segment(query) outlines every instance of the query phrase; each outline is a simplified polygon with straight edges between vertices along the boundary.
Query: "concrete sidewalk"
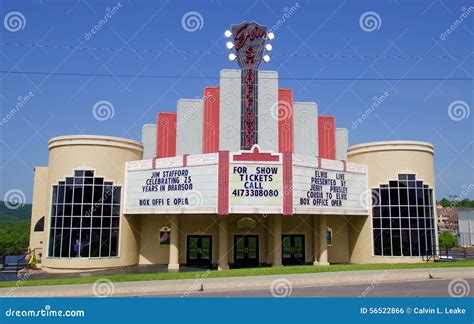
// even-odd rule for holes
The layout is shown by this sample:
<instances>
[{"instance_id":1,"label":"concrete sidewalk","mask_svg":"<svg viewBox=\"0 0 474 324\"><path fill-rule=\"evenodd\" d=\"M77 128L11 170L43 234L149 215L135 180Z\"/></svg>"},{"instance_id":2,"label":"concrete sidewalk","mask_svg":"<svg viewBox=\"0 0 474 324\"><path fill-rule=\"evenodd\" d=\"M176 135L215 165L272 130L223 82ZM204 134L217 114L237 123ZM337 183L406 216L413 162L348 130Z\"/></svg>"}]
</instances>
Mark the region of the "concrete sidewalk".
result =
<instances>
[{"instance_id":1,"label":"concrete sidewalk","mask_svg":"<svg viewBox=\"0 0 474 324\"><path fill-rule=\"evenodd\" d=\"M464 267L462 268L443 268L387 270L350 271L338 272L280 275L243 277L211 278L206 278L205 274L195 279L124 282L111 282L106 279L98 279L95 283L49 286L0 288L0 297L57 297L110 296L135 296L168 294L172 293L186 296L200 289L202 284L205 291L251 290L258 289L268 289L279 280L282 284L291 285L291 287L312 286L331 286L349 284L363 284L372 285L384 282L414 281L439 279L474 278L474 267Z\"/></svg>"}]
</instances>

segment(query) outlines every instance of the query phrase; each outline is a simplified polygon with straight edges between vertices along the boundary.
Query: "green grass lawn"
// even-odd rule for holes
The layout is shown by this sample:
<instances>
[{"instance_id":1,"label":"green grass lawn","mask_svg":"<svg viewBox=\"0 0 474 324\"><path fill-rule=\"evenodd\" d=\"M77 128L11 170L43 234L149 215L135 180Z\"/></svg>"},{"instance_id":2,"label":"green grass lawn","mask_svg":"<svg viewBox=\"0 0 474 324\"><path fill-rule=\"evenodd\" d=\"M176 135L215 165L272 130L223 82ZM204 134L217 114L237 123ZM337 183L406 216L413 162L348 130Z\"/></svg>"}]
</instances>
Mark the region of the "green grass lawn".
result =
<instances>
[{"instance_id":1,"label":"green grass lawn","mask_svg":"<svg viewBox=\"0 0 474 324\"><path fill-rule=\"evenodd\" d=\"M27 280L21 282L18 286L33 286L54 285L79 284L92 283L100 278L107 278L115 282L138 281L161 280L209 278L232 277L270 275L310 273L368 270L403 269L428 268L472 267L474 267L474 260L470 261L444 262L407 264L369 264L365 265L347 264L324 266L296 266L274 267L267 267L240 269L233 269L225 271L209 270L204 270L199 272L165 273L124 274L122 275L98 276L53 279ZM7 282L0 282L0 288L17 286L17 281L9 281Z\"/></svg>"}]
</instances>

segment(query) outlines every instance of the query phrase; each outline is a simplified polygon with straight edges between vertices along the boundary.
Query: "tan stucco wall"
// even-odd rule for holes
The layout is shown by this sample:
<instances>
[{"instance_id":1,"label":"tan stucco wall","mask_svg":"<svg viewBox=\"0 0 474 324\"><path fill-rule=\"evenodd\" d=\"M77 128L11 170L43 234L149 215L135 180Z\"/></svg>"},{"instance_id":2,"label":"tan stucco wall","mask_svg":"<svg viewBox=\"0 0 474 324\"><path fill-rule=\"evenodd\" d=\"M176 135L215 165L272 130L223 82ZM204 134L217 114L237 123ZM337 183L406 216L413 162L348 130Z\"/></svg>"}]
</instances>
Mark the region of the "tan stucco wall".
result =
<instances>
[{"instance_id":1,"label":"tan stucco wall","mask_svg":"<svg viewBox=\"0 0 474 324\"><path fill-rule=\"evenodd\" d=\"M38 249L42 249L37 251L43 255L42 246L43 248L43 242L46 242L47 238L46 232L47 234L46 226L44 231L40 232L35 232L34 229L36 224L41 217L46 216L45 221L47 217L46 195L46 191L45 189L48 177L48 167L36 167L35 170L34 182L34 186L32 200L32 209L30 231L29 250ZM35 251L35 255L39 255Z\"/></svg>"},{"instance_id":2,"label":"tan stucco wall","mask_svg":"<svg viewBox=\"0 0 474 324\"><path fill-rule=\"evenodd\" d=\"M424 142L404 141L395 141L391 142L378 142L355 145L350 147L348 151L348 158L349 162L364 164L368 165L368 183L369 187L376 187L392 179L398 179L398 173L416 173L417 179L422 180L432 188L434 188L435 177L434 174L434 148L432 144Z\"/></svg>"},{"instance_id":3,"label":"tan stucco wall","mask_svg":"<svg viewBox=\"0 0 474 324\"><path fill-rule=\"evenodd\" d=\"M368 166L368 183L369 189L388 183L389 180L397 180L399 173L412 173L416 175L417 180L421 180L431 188L435 196L434 153L434 148L432 144L424 142L408 141L394 141L390 142L378 142L355 145L350 147L348 151L348 162L364 164ZM351 263L384 263L407 262L422 262L421 257L374 257L372 243L372 212L370 206L369 211L369 217L351 217L351 227L349 235L350 239ZM436 201L436 197L432 198Z\"/></svg>"},{"instance_id":4,"label":"tan stucco wall","mask_svg":"<svg viewBox=\"0 0 474 324\"><path fill-rule=\"evenodd\" d=\"M348 225L349 221L347 217L339 216L327 216L327 226L332 228L333 234L333 239L332 246L328 246L328 263L347 263L350 261L349 246L349 232Z\"/></svg>"},{"instance_id":5,"label":"tan stucco wall","mask_svg":"<svg viewBox=\"0 0 474 324\"><path fill-rule=\"evenodd\" d=\"M171 226L168 216L158 215L138 215L134 217L141 218L140 247L139 264L168 264L169 260L169 245L160 246L159 241L159 235L160 229L164 226Z\"/></svg>"},{"instance_id":6,"label":"tan stucco wall","mask_svg":"<svg viewBox=\"0 0 474 324\"><path fill-rule=\"evenodd\" d=\"M82 136L67 136L52 138L49 142L49 153L48 176L45 188L46 205L47 215L50 215L52 187L66 177L74 175L74 170L81 169L94 170L97 177L103 177L108 181L113 181L115 185L122 186L122 207L123 209L125 162L142 159L142 147L140 143L126 139L104 136L80 135ZM121 214L119 257L95 259L81 258L48 258L48 244L43 244L43 268L49 271L65 271L102 268L132 265L138 263L140 219L132 216L125 217ZM49 237L50 218L48 216L45 221L46 236ZM49 240L45 238L44 243Z\"/></svg>"}]
</instances>

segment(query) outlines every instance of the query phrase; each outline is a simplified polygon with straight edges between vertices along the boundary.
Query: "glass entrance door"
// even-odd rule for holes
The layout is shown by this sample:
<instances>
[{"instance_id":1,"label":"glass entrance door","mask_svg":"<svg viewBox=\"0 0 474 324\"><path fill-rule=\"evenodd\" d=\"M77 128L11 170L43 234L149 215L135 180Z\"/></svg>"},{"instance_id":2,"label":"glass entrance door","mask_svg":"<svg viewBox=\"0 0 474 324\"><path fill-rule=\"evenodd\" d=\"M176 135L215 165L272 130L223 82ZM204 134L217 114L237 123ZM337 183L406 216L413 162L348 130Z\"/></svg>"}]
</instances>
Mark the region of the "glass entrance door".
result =
<instances>
[{"instance_id":1,"label":"glass entrance door","mask_svg":"<svg viewBox=\"0 0 474 324\"><path fill-rule=\"evenodd\" d=\"M282 261L284 265L305 265L305 254L304 235L282 235Z\"/></svg>"},{"instance_id":2,"label":"glass entrance door","mask_svg":"<svg viewBox=\"0 0 474 324\"><path fill-rule=\"evenodd\" d=\"M239 267L247 267L258 266L259 262L259 240L258 235L235 235L234 238L234 266Z\"/></svg>"},{"instance_id":3,"label":"glass entrance door","mask_svg":"<svg viewBox=\"0 0 474 324\"><path fill-rule=\"evenodd\" d=\"M186 252L187 260L186 262L188 266L197 266L210 267L212 264L212 235L204 235L200 236L196 235L187 235L187 248Z\"/></svg>"}]
</instances>

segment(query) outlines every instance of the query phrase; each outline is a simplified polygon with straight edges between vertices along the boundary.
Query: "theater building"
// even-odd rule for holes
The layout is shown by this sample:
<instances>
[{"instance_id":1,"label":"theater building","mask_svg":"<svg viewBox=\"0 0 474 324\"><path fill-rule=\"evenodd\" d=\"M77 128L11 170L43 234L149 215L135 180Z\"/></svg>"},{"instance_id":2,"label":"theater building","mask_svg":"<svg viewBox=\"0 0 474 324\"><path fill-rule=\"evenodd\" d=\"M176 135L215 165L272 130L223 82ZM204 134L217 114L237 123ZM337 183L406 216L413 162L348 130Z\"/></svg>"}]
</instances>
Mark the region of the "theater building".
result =
<instances>
[{"instance_id":1,"label":"theater building","mask_svg":"<svg viewBox=\"0 0 474 324\"><path fill-rule=\"evenodd\" d=\"M317 266L340 263L368 263L421 262L423 257L432 253L436 244L435 189L433 160L434 148L430 143L410 141L376 142L348 146L348 129L337 128L334 116L319 116L316 102L296 102L292 90L279 87L278 72L259 70L260 62L268 61L269 41L274 36L257 23L241 23L225 33L232 51L228 58L237 60L240 69L221 69L219 84L204 87L201 99L179 99L175 112L158 112L156 123L144 125L141 141L105 136L77 135L56 137L49 140L49 161L47 167L36 167L35 173L30 248L42 249L41 268L51 272L80 271L143 264L161 264L174 271L183 266L219 268L313 264Z\"/></svg>"}]
</instances>

